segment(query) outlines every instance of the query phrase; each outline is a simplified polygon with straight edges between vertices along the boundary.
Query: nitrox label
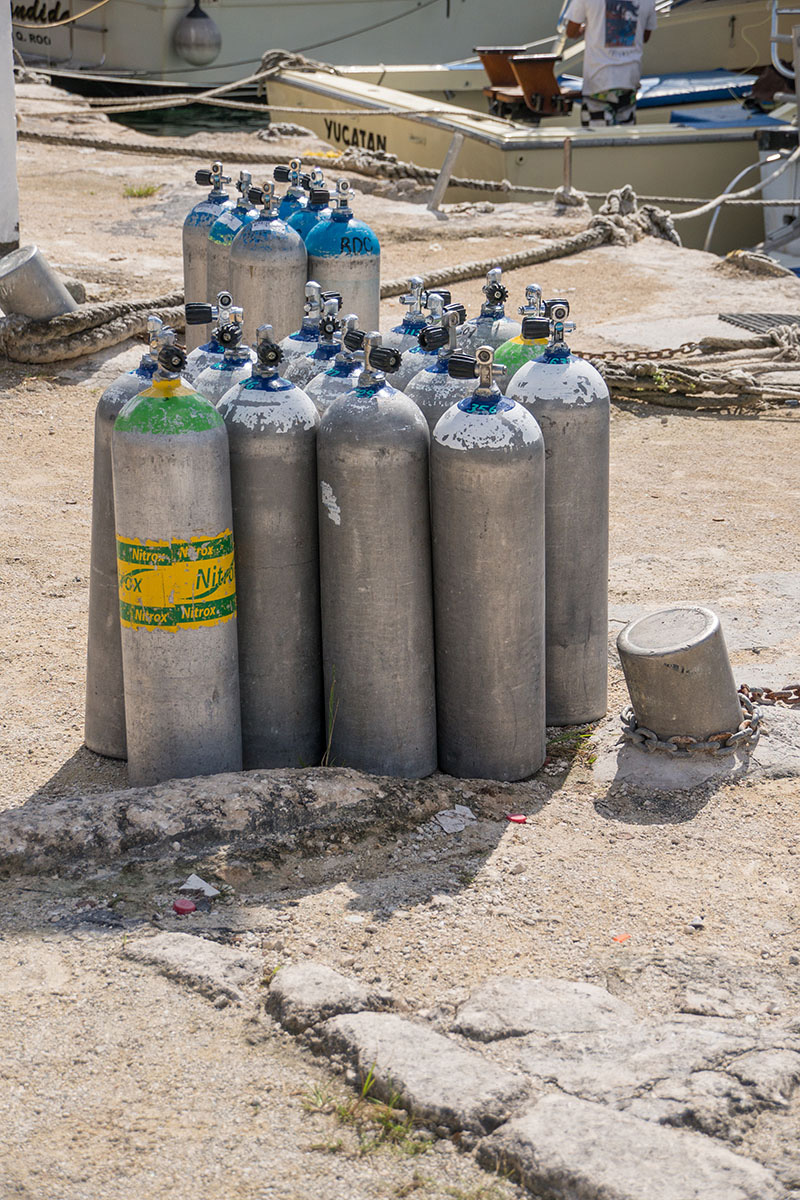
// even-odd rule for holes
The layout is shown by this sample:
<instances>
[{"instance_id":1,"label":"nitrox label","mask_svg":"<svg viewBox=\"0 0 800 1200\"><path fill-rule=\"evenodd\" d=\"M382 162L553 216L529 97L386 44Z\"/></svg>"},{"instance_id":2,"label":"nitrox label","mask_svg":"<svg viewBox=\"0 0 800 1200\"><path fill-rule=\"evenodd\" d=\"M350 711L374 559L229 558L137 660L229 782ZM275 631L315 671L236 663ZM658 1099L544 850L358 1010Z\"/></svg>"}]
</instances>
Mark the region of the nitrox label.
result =
<instances>
[{"instance_id":1,"label":"nitrox label","mask_svg":"<svg viewBox=\"0 0 800 1200\"><path fill-rule=\"evenodd\" d=\"M216 537L152 542L117 537L117 559L121 625L130 628L191 629L218 624L236 615L236 603L233 535L229 529Z\"/></svg>"}]
</instances>

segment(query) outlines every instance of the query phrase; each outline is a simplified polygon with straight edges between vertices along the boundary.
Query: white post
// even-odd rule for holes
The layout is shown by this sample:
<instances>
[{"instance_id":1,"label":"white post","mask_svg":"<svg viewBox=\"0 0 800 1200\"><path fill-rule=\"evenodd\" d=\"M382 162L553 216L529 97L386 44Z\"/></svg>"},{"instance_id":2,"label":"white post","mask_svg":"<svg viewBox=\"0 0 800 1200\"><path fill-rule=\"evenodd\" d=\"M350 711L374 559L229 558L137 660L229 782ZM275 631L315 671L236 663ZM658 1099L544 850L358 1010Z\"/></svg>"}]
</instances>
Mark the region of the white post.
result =
<instances>
[{"instance_id":1,"label":"white post","mask_svg":"<svg viewBox=\"0 0 800 1200\"><path fill-rule=\"evenodd\" d=\"M439 174L434 186L433 194L427 206L429 211L437 213L449 183L456 160L464 142L464 135L456 131L452 138Z\"/></svg>"},{"instance_id":2,"label":"white post","mask_svg":"<svg viewBox=\"0 0 800 1200\"><path fill-rule=\"evenodd\" d=\"M19 247L19 210L16 165L16 110L13 66L11 12L10 4L0 0L0 257Z\"/></svg>"}]
</instances>

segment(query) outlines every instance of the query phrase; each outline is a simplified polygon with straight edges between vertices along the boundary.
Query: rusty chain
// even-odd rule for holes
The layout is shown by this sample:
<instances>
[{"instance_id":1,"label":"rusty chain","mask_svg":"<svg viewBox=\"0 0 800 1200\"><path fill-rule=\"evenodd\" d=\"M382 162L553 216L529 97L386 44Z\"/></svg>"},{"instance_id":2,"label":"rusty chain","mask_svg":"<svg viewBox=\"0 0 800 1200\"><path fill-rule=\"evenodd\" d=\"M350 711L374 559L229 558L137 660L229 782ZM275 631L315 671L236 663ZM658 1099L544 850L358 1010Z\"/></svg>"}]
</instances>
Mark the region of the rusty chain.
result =
<instances>
[{"instance_id":1,"label":"rusty chain","mask_svg":"<svg viewBox=\"0 0 800 1200\"><path fill-rule=\"evenodd\" d=\"M589 361L595 360L629 362L648 360L665 360L692 353L700 349L700 344L696 342L687 342L676 348L665 348L653 350L646 349L634 350L611 350L603 352L592 353L577 351L573 351L576 357Z\"/></svg>"},{"instance_id":2,"label":"rusty chain","mask_svg":"<svg viewBox=\"0 0 800 1200\"><path fill-rule=\"evenodd\" d=\"M800 683L796 684L788 684L779 689L761 688L744 684L739 688L740 693L754 704L761 705L771 705L788 708L800 705Z\"/></svg>"},{"instance_id":3,"label":"rusty chain","mask_svg":"<svg viewBox=\"0 0 800 1200\"><path fill-rule=\"evenodd\" d=\"M628 705L622 710L620 717L623 729L622 739L649 752L662 751L674 756L687 757L703 754L719 757L730 754L740 748L753 749L760 735L761 713L747 694L750 690L746 686L738 692L743 718L736 730L717 733L704 740L687 736L677 735L665 740L660 739L656 733L638 724L632 706Z\"/></svg>"}]
</instances>

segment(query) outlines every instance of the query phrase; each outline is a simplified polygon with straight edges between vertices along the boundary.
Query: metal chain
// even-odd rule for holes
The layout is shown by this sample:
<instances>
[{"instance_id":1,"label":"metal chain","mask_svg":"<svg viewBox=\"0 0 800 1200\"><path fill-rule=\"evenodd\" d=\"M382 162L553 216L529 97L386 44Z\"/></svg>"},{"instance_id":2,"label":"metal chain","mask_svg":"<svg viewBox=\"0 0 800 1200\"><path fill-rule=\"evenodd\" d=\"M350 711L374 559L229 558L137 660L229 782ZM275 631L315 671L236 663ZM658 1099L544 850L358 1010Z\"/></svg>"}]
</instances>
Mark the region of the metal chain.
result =
<instances>
[{"instance_id":1,"label":"metal chain","mask_svg":"<svg viewBox=\"0 0 800 1200\"><path fill-rule=\"evenodd\" d=\"M788 684L780 689L760 688L744 684L739 688L740 693L754 704L763 705L771 705L788 708L800 705L800 683L795 684Z\"/></svg>"},{"instance_id":2,"label":"metal chain","mask_svg":"<svg viewBox=\"0 0 800 1200\"><path fill-rule=\"evenodd\" d=\"M611 350L603 352L592 353L577 351L573 351L576 357L588 360L617 361L665 360L692 353L700 349L700 344L696 342L686 342L675 348L628 350Z\"/></svg>"},{"instance_id":3,"label":"metal chain","mask_svg":"<svg viewBox=\"0 0 800 1200\"><path fill-rule=\"evenodd\" d=\"M623 728L623 740L651 752L662 751L674 756L687 757L703 754L719 757L730 754L740 748L753 749L760 735L761 714L746 693L746 689L739 689L739 699L743 718L736 731L717 733L704 740L686 736L675 736L665 741L660 739L656 733L638 724L632 706L628 705L622 710L620 717Z\"/></svg>"}]
</instances>

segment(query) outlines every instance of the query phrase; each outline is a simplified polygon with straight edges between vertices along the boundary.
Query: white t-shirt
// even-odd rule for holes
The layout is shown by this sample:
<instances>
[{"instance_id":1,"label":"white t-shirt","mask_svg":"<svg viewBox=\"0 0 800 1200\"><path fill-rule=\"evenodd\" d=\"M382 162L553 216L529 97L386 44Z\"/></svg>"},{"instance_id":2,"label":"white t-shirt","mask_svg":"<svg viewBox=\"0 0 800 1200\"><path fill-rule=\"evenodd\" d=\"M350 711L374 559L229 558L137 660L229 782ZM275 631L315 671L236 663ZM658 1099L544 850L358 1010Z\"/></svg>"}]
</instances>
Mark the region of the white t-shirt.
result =
<instances>
[{"instance_id":1,"label":"white t-shirt","mask_svg":"<svg viewBox=\"0 0 800 1200\"><path fill-rule=\"evenodd\" d=\"M590 95L616 88L635 90L639 85L645 31L656 29L655 0L571 0L564 14L564 20L586 25L585 41L583 95Z\"/></svg>"}]
</instances>

